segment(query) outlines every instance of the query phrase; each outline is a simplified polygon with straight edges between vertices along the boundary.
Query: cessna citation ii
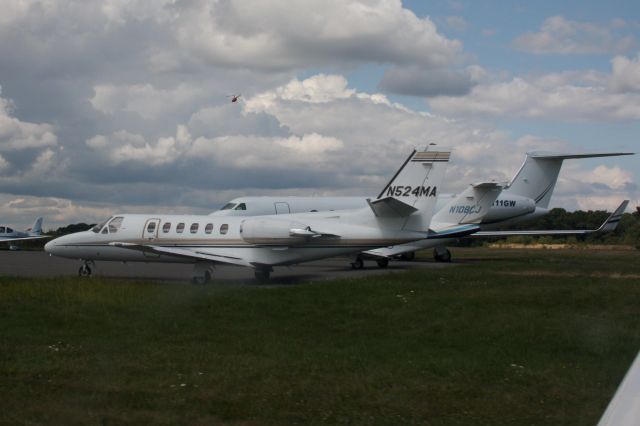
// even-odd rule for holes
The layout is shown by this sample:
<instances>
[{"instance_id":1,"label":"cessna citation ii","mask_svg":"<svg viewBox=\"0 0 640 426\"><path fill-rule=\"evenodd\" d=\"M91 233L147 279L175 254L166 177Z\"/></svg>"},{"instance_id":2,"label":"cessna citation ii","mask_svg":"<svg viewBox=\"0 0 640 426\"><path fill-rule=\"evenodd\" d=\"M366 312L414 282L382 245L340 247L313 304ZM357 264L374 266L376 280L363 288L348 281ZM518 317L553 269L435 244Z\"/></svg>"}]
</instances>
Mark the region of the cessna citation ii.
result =
<instances>
[{"instance_id":1,"label":"cessna citation ii","mask_svg":"<svg viewBox=\"0 0 640 426\"><path fill-rule=\"evenodd\" d=\"M613 230L627 206L628 200L622 203L599 229L589 230L495 231L500 228L539 217L549 213L549 203L562 165L564 160L625 155L633 155L633 153L616 152L604 153L558 153L535 151L528 152L521 167L490 208L483 216L480 223L481 231L469 235L470 238L518 235L582 235L594 232L604 232ZM242 197L232 200L221 209L212 213L211 216L236 216L297 213L312 211L324 211L359 208L366 205L367 201L365 197L268 197ZM434 258L438 261L451 261L451 252L445 247L456 240L442 236L438 238L424 239L405 244L383 247L363 252L353 263L354 268L363 268L363 260L367 258L379 259L387 259L399 256L406 260L413 259L415 251L430 248L434 248ZM451 201L459 196L441 193L438 197L435 209L437 214L453 209L464 211L464 208Z\"/></svg>"},{"instance_id":2,"label":"cessna citation ii","mask_svg":"<svg viewBox=\"0 0 640 426\"><path fill-rule=\"evenodd\" d=\"M368 205L360 209L279 215L219 217L207 215L117 214L91 230L72 234L55 239L46 244L45 249L49 254L82 260L79 275L90 275L95 260L193 263L194 267L194 282L210 281L215 264L229 264L254 268L257 279L267 279L274 266L288 265L335 256L352 254L385 246L395 245L442 235L452 236L465 235L477 231L481 216L478 212L488 211L501 191L501 186L494 183L481 183L472 186L452 202L465 207L461 212L444 214L432 219L438 190L442 183L450 155L449 151L414 151L375 200L367 200Z\"/></svg>"},{"instance_id":3,"label":"cessna citation ii","mask_svg":"<svg viewBox=\"0 0 640 426\"><path fill-rule=\"evenodd\" d=\"M49 236L41 235L42 231L42 225L43 219L42 217L38 217L32 226L23 231L17 231L8 226L4 225L0 225L0 242L11 242L38 239L49 238Z\"/></svg>"}]
</instances>

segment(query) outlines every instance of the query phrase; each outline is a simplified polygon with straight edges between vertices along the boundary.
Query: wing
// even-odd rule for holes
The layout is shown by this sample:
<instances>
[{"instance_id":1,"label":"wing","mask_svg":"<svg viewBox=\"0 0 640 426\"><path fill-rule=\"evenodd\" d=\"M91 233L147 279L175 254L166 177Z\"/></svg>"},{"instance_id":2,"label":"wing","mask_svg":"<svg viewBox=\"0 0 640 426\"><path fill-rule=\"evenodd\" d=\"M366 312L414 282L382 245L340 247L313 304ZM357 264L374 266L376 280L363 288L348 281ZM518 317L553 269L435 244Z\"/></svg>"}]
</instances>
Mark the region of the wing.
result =
<instances>
[{"instance_id":1,"label":"wing","mask_svg":"<svg viewBox=\"0 0 640 426\"><path fill-rule=\"evenodd\" d=\"M201 260L217 263L229 264L238 266L255 267L256 265L246 261L241 258L233 256L228 256L220 254L215 254L198 250L194 248L165 247L151 244L140 244L121 242L113 242L108 244L111 246L133 250L137 251L186 259L191 259L195 261Z\"/></svg>"},{"instance_id":2,"label":"wing","mask_svg":"<svg viewBox=\"0 0 640 426\"><path fill-rule=\"evenodd\" d=\"M25 237L5 238L0 238L0 243L3 242L23 241L28 240L42 239L47 238L51 238L51 236L44 235L42 236L33 236Z\"/></svg>"},{"instance_id":3,"label":"wing","mask_svg":"<svg viewBox=\"0 0 640 426\"><path fill-rule=\"evenodd\" d=\"M474 237L492 237L515 236L522 236L527 235L531 236L556 235L584 235L599 232L610 232L615 230L623 214L627 207L629 200L624 200L618 207L605 221L599 228L590 230L522 230L500 231L479 231L469 236Z\"/></svg>"}]
</instances>

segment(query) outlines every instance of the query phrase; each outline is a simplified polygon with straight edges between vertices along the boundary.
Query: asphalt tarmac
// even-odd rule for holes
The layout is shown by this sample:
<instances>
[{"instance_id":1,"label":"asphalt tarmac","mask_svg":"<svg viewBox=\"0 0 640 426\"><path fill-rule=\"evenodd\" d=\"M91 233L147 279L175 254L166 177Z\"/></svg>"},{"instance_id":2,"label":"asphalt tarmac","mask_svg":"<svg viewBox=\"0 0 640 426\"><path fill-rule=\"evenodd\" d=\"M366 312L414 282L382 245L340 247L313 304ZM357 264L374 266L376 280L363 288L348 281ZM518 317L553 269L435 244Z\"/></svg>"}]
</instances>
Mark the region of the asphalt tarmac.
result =
<instances>
[{"instance_id":1,"label":"asphalt tarmac","mask_svg":"<svg viewBox=\"0 0 640 426\"><path fill-rule=\"evenodd\" d=\"M452 266L449 264L420 261L392 261L386 269L379 268L375 261L365 261L365 269L353 270L350 266L350 258L332 258L286 267L276 267L271 274L271 281L284 284L326 279L358 277L414 269L431 269ZM39 277L77 276L81 261L52 256L40 251L0 251L0 276ZM116 278L190 282L193 266L186 264L150 263L127 262L97 262L92 276ZM212 281L237 282L255 282L253 269L233 266L216 266Z\"/></svg>"}]
</instances>

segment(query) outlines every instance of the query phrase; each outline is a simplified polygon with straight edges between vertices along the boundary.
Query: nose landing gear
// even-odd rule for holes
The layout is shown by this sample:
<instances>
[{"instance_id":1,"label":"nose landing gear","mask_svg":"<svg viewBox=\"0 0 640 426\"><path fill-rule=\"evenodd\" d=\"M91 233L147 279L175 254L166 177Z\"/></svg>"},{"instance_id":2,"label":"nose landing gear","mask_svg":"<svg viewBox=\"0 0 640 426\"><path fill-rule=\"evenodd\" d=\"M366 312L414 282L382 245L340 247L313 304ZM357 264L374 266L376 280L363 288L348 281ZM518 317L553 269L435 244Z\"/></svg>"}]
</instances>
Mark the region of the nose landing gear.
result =
<instances>
[{"instance_id":1,"label":"nose landing gear","mask_svg":"<svg viewBox=\"0 0 640 426\"><path fill-rule=\"evenodd\" d=\"M83 262L78 271L78 276L83 277L89 277L92 275L92 271L95 267L95 263L92 261L81 261Z\"/></svg>"}]
</instances>

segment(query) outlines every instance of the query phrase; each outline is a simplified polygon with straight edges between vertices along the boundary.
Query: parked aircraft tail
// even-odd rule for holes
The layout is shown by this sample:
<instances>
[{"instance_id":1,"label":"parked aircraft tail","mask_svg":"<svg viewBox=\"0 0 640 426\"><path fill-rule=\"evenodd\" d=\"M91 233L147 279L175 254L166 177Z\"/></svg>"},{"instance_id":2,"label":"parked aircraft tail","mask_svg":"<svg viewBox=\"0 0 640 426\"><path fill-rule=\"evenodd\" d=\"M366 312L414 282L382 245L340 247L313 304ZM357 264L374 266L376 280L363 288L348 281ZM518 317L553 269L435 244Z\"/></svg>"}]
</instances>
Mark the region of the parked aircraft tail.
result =
<instances>
[{"instance_id":1,"label":"parked aircraft tail","mask_svg":"<svg viewBox=\"0 0 640 426\"><path fill-rule=\"evenodd\" d=\"M450 156L450 151L418 151L414 150L375 200L369 202L371 208L376 216L383 217L407 217L402 229L424 231L428 230L437 200L438 187L442 184L445 172Z\"/></svg>"},{"instance_id":2,"label":"parked aircraft tail","mask_svg":"<svg viewBox=\"0 0 640 426\"><path fill-rule=\"evenodd\" d=\"M508 186L504 191L508 193L522 196L533 199L538 207L547 208L549 204L563 161L567 159L573 159L614 156L629 155L633 155L633 153L621 152L599 153L553 153L537 151L527 153L525 161Z\"/></svg>"},{"instance_id":3,"label":"parked aircraft tail","mask_svg":"<svg viewBox=\"0 0 640 426\"><path fill-rule=\"evenodd\" d=\"M26 232L33 236L41 235L42 231L42 225L43 219L42 217L38 217L35 221L33 225L29 228L26 229Z\"/></svg>"},{"instance_id":4,"label":"parked aircraft tail","mask_svg":"<svg viewBox=\"0 0 640 426\"><path fill-rule=\"evenodd\" d=\"M450 201L433 216L430 226L430 234L429 238L447 238L458 237L470 234L479 230L479 224L482 220L502 191L502 185L494 182L484 182L471 185L464 191Z\"/></svg>"}]
</instances>

